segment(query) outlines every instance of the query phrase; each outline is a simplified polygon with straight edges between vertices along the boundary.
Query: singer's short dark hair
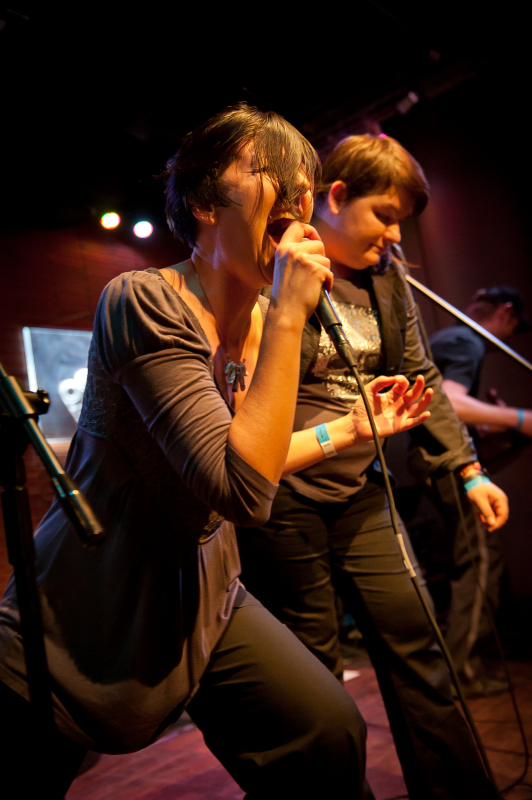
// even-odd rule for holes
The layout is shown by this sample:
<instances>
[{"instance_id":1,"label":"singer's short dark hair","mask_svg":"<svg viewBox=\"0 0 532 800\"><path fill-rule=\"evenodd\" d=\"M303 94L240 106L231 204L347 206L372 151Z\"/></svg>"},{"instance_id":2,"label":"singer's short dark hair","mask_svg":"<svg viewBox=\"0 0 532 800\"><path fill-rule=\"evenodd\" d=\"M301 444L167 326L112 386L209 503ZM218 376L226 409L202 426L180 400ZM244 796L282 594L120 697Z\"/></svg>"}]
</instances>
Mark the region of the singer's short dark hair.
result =
<instances>
[{"instance_id":1,"label":"singer's short dark hair","mask_svg":"<svg viewBox=\"0 0 532 800\"><path fill-rule=\"evenodd\" d=\"M429 187L421 166L401 144L390 136L365 134L349 136L340 141L323 163L322 176L316 190L317 200L326 196L334 182L338 180L345 182L347 191L346 200L377 194L384 193L391 188L404 189L410 193L414 201L413 215L419 215L428 203Z\"/></svg>"},{"instance_id":2,"label":"singer's short dark hair","mask_svg":"<svg viewBox=\"0 0 532 800\"><path fill-rule=\"evenodd\" d=\"M216 207L230 205L231 201L224 192L220 179L224 172L248 144L252 144L258 168L269 176L277 190L279 199L293 214L295 218L301 218L294 205L301 193L300 170L304 172L313 191L320 172L319 158L310 143L289 123L277 113L263 110L241 103L221 111L186 136L177 152L167 163L164 175L166 182L166 213L168 225L174 234L193 247L196 241L197 221L192 211L193 207L210 210Z\"/></svg>"}]
</instances>

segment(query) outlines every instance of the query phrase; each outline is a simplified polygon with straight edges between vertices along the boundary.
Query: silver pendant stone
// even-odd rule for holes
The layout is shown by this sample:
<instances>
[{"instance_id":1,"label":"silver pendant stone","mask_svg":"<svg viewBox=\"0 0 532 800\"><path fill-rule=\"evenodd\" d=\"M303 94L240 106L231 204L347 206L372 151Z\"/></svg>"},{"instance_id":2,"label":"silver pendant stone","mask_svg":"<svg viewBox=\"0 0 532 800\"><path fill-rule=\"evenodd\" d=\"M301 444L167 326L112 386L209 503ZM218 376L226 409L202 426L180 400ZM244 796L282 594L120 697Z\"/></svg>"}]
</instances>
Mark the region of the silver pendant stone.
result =
<instances>
[{"instance_id":1,"label":"silver pendant stone","mask_svg":"<svg viewBox=\"0 0 532 800\"><path fill-rule=\"evenodd\" d=\"M237 364L231 360L228 355L228 362L224 372L226 379L226 383L231 386L233 392L235 393L240 389L245 391L245 378L248 374L245 365L245 359L239 364Z\"/></svg>"}]
</instances>

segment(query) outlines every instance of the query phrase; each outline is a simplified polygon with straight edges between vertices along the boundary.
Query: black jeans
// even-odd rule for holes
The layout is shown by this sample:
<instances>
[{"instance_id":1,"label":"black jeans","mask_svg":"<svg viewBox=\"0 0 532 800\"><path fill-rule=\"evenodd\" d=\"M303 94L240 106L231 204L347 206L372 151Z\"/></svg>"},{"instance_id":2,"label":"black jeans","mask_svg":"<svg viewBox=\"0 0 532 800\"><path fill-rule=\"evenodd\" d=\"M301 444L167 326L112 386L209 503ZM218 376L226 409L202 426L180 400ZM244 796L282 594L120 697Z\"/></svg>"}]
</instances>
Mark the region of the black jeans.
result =
<instances>
[{"instance_id":1,"label":"black jeans","mask_svg":"<svg viewBox=\"0 0 532 800\"><path fill-rule=\"evenodd\" d=\"M447 619L446 642L461 680L466 684L476 680L483 682L486 678L482 656L485 645L491 633L491 621L485 603L494 617L499 604L500 586L505 564L501 534L499 530L487 531L475 517L474 509L468 499L456 489L456 478L449 473L433 483L434 495L438 510L447 522L448 530L454 532L451 563L449 571L451 594L451 601ZM461 505L463 520L460 516L456 501L456 494ZM465 531L461 521L465 523Z\"/></svg>"},{"instance_id":2,"label":"black jeans","mask_svg":"<svg viewBox=\"0 0 532 800\"><path fill-rule=\"evenodd\" d=\"M231 623L214 651L197 693L186 709L204 734L206 744L253 800L291 799L295 797L324 798L362 798L372 800L373 796L365 781L365 725L354 703L346 692L316 658L252 596L242 592L240 602L233 612Z\"/></svg>"},{"instance_id":3,"label":"black jeans","mask_svg":"<svg viewBox=\"0 0 532 800\"><path fill-rule=\"evenodd\" d=\"M369 482L349 503L318 504L281 485L275 500L270 520L263 529L240 529L239 540L245 585L340 679L342 674L334 586L340 592L346 609L352 614L362 633L378 679L411 800L493 798L498 796L486 777L473 740L461 715L452 702L448 670L404 565L390 521L386 497L381 487ZM408 537L402 526L403 535L409 547Z\"/></svg>"},{"instance_id":4,"label":"black jeans","mask_svg":"<svg viewBox=\"0 0 532 800\"><path fill-rule=\"evenodd\" d=\"M212 655L199 687L187 709L203 733L207 745L247 793L248 800L291 800L299 796L311 798L352 798L356 800L375 800L364 778L366 726L353 701L325 667L276 619L253 597L241 589L228 626ZM2 713L0 724L0 759L5 800L25 800L30 797L62 798L74 777L87 751L57 731L51 742L41 739L31 745L29 738L31 727L28 702L0 682Z\"/></svg>"}]
</instances>

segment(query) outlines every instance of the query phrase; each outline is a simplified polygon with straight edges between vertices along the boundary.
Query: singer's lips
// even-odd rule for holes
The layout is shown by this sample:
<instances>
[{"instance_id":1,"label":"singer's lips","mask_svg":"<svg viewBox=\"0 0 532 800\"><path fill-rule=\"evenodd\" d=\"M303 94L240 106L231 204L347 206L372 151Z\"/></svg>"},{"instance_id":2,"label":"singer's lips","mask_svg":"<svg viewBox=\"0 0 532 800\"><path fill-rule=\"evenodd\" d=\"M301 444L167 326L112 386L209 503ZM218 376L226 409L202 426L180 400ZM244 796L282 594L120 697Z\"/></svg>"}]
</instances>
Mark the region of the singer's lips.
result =
<instances>
[{"instance_id":1,"label":"singer's lips","mask_svg":"<svg viewBox=\"0 0 532 800\"><path fill-rule=\"evenodd\" d=\"M293 218L281 217L267 224L267 231L270 236L276 244L279 244L281 238L286 230L289 226L294 220Z\"/></svg>"}]
</instances>

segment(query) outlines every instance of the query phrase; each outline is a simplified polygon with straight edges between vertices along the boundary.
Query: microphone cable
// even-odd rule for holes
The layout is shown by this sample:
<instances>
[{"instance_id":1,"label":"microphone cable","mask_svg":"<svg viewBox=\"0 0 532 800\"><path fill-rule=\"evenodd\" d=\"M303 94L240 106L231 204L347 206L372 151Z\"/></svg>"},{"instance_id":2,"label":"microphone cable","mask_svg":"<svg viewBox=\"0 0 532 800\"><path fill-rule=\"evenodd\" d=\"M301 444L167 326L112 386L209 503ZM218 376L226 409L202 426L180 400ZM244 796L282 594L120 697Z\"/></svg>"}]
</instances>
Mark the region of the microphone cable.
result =
<instances>
[{"instance_id":1,"label":"microphone cable","mask_svg":"<svg viewBox=\"0 0 532 800\"><path fill-rule=\"evenodd\" d=\"M394 499L383 451L370 404L359 372L357 368L355 355L327 291L322 289L319 302L315 312L323 328L329 337L338 354L351 372L357 383L366 411L372 432L377 453L377 458L381 466L385 491L389 505L391 522L401 553L405 567L410 577L423 609L441 649L448 667L464 714L474 739L486 773L499 795L499 791L483 744L462 691L455 668L439 627L432 613L419 583L405 547L403 537L399 529Z\"/></svg>"}]
</instances>

